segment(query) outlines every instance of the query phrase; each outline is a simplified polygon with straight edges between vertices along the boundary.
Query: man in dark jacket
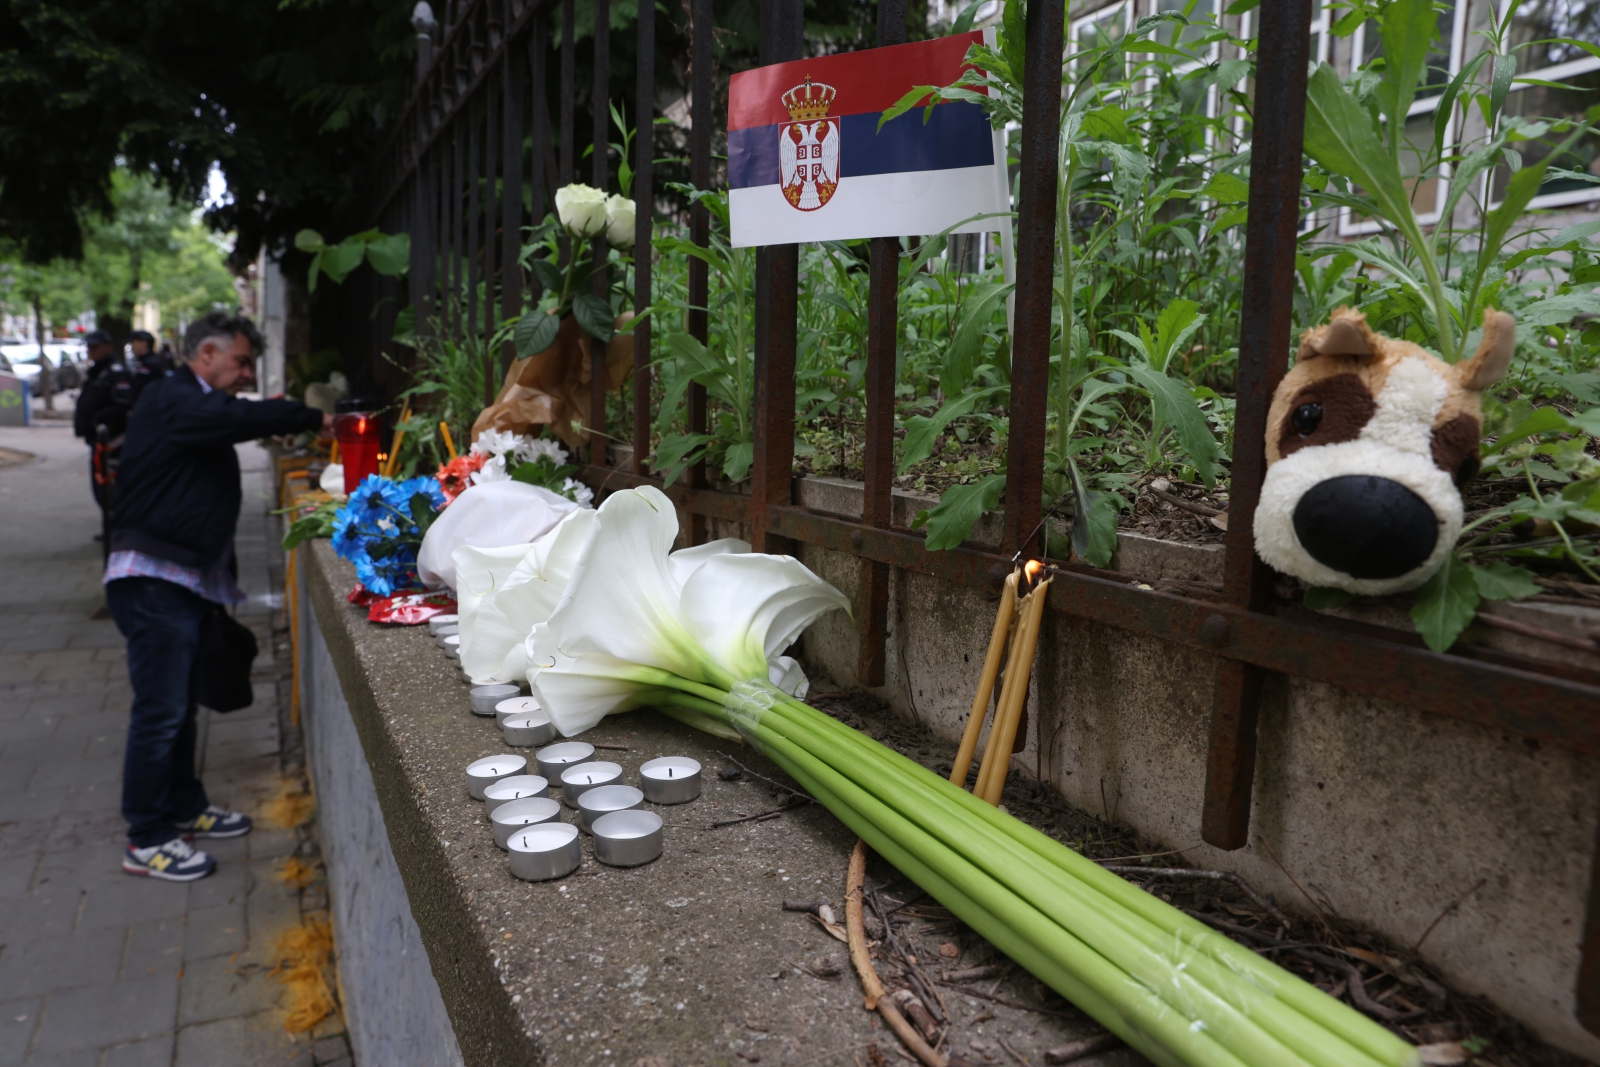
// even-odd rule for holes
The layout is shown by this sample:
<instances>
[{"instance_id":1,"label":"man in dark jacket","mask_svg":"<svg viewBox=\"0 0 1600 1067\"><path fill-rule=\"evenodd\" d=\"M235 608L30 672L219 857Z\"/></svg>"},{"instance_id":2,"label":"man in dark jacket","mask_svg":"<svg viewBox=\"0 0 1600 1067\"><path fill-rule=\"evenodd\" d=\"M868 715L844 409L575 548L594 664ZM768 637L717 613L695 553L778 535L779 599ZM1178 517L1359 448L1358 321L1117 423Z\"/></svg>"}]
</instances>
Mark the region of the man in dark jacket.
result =
<instances>
[{"instance_id":1,"label":"man in dark jacket","mask_svg":"<svg viewBox=\"0 0 1600 1067\"><path fill-rule=\"evenodd\" d=\"M211 804L195 772L196 708L192 688L203 625L215 607L245 600L235 582L232 543L242 495L235 445L265 436L331 429L331 418L292 400L247 401L236 396L254 383L254 361L263 341L250 319L213 312L189 327L184 338L185 364L168 377L150 380L128 421L115 497L109 561L104 578L108 607L127 643L128 667L134 694L125 759L122 811L131 828L122 868L129 873L188 882L212 873L216 861L188 845L186 837L238 837L250 831L251 819Z\"/></svg>"},{"instance_id":2,"label":"man in dark jacket","mask_svg":"<svg viewBox=\"0 0 1600 1067\"><path fill-rule=\"evenodd\" d=\"M152 378L136 364L130 365L121 357L110 333L96 329L85 337L90 366L76 402L74 413L74 432L90 447L91 488L105 519L109 520L110 493L115 474L116 463L128 417L143 386Z\"/></svg>"}]
</instances>

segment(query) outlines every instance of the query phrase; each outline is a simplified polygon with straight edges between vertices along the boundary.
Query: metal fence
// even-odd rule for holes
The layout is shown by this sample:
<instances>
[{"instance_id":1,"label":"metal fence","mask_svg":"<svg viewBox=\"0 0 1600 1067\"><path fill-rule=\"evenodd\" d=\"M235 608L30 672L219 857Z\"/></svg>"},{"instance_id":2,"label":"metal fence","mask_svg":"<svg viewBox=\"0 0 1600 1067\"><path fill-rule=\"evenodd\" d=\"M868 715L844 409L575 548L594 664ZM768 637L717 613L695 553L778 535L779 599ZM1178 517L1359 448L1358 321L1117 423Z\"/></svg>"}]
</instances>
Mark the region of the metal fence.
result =
<instances>
[{"instance_id":1,"label":"metal fence","mask_svg":"<svg viewBox=\"0 0 1600 1067\"><path fill-rule=\"evenodd\" d=\"M1430 651L1413 635L1338 619L1273 601L1273 576L1253 553L1252 519L1265 471L1264 441L1270 397L1287 364L1302 170L1303 108L1255 108L1233 462L1223 591L1215 600L1157 591L1075 562L1058 560L1053 611L1211 653L1216 659L1202 836L1212 845L1234 850L1247 844L1256 751L1257 710L1264 678L1275 673L1304 678L1600 757L1600 673L1462 643L1446 655ZM603 437L596 435L582 477L600 491L656 484L690 515L689 540L705 540L708 518L745 523L756 551L783 551L797 541L861 558L859 681L883 683L890 568L898 568L992 593L1019 554L1040 557L1064 3L1028 4L1009 446L1002 551L965 547L929 553L920 535L891 525L897 274L895 241L876 239L871 248L863 517L859 522L795 506L793 478L798 247L776 246L757 250L755 458L748 495L712 490L701 467L668 486L648 474L651 342L648 324L636 332L630 470L609 467ZM373 277L340 293L341 336L383 378L381 355L401 297L452 336L478 335L524 306L518 256L526 186L536 220L554 188L575 178L573 0L478 0L452 4L436 44L422 39L417 87L380 159L363 224L411 233L413 256L407 291ZM1305 99L1312 0L1268 0L1260 8L1256 100L1293 102ZM711 181L712 11L711 0L692 0L690 177L701 188ZM596 0L593 185L608 185L609 0ZM803 0L762 0L760 56L764 64L802 58ZM1592 892L1582 945L1579 1021L1600 1033L1600 893ZM639 4L636 112L645 131L654 108L654 5ZM707 267L691 260L688 332L706 340ZM653 202L652 140L636 138L634 199L644 207ZM879 0L879 42L904 39L904 0ZM686 400L690 432L705 431L705 390L695 385ZM635 307L651 303L650 257L638 255ZM560 64L555 139L546 89L549 62ZM606 431L604 391L595 389L587 424ZM691 213L691 239L706 243L709 218L699 207ZM650 211L638 213L637 249L650 248ZM486 375L491 391L504 364L486 356ZM595 345L593 381L604 381L603 348ZM484 294L458 307L440 293Z\"/></svg>"}]
</instances>

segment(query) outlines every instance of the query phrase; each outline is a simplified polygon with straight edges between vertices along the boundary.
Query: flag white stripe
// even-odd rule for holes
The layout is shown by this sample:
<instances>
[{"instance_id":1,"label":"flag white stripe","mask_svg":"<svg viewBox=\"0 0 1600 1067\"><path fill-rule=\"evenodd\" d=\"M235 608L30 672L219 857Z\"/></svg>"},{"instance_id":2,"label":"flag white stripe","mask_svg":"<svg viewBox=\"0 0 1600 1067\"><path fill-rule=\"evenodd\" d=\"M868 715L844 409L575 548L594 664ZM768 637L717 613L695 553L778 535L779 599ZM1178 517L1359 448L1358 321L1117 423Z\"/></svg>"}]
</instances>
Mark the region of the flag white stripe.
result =
<instances>
[{"instance_id":1,"label":"flag white stripe","mask_svg":"<svg viewBox=\"0 0 1600 1067\"><path fill-rule=\"evenodd\" d=\"M742 247L877 237L936 234L971 216L1009 210L993 165L942 170L904 172L842 178L832 198L821 208L807 213L790 205L777 184L729 190L733 246ZM961 226L951 232L981 232L1001 229L1004 219L991 218Z\"/></svg>"}]
</instances>

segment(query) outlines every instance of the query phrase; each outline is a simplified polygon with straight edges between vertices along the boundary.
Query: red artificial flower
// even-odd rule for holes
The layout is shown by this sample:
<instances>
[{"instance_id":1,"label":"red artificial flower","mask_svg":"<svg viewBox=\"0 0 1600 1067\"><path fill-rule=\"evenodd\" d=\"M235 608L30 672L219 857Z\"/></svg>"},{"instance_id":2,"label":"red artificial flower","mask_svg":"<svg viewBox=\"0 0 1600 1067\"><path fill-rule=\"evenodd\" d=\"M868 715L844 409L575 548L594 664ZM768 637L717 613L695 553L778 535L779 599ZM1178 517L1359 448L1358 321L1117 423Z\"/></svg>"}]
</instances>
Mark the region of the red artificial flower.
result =
<instances>
[{"instance_id":1,"label":"red artificial flower","mask_svg":"<svg viewBox=\"0 0 1600 1067\"><path fill-rule=\"evenodd\" d=\"M469 452L456 457L440 467L436 477L448 503L452 501L471 484L471 475L482 467L490 457L481 453Z\"/></svg>"}]
</instances>

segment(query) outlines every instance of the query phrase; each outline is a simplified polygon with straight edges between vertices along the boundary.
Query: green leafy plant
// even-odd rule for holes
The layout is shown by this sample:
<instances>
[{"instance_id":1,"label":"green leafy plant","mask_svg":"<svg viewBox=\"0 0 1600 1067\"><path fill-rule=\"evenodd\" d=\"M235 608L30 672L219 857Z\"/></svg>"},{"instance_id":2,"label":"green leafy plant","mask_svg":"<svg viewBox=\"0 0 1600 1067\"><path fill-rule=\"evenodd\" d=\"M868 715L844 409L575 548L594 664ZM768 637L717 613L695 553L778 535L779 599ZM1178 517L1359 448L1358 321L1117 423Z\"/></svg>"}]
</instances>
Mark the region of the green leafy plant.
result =
<instances>
[{"instance_id":1,"label":"green leafy plant","mask_svg":"<svg viewBox=\"0 0 1600 1067\"><path fill-rule=\"evenodd\" d=\"M385 234L380 230L374 229L351 235L336 244L328 244L316 230L304 229L295 234L294 243L297 249L312 255L307 277L307 291L314 293L320 276L324 275L337 284L341 284L347 276L364 262L369 263L382 276L399 276L408 272L410 257L410 239L407 233Z\"/></svg>"}]
</instances>

